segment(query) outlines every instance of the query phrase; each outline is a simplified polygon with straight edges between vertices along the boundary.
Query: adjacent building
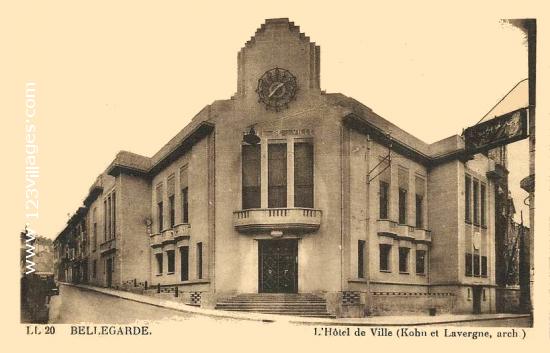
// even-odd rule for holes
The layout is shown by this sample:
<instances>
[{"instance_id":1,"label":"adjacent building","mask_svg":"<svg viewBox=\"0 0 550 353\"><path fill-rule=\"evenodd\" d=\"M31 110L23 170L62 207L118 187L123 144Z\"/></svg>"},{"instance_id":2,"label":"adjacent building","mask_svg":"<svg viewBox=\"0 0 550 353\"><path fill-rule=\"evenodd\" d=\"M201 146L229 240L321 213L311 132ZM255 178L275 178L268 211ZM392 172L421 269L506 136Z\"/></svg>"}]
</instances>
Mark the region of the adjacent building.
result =
<instances>
[{"instance_id":1,"label":"adjacent building","mask_svg":"<svg viewBox=\"0 0 550 353\"><path fill-rule=\"evenodd\" d=\"M237 93L229 99L216 101L204 108L155 155L148 157L121 151L91 187L83 204L56 239L57 275L60 280L88 282L92 285L177 291L184 300L213 308L220 300L244 293L309 293L325 299L329 312L338 316L415 312L494 313L496 302L495 261L495 185L503 176L498 163L484 154L466 155L463 137L455 135L429 145L375 113L371 108L343 94L322 92L320 84L320 48L287 19L268 19L238 53Z\"/></svg>"}]
</instances>

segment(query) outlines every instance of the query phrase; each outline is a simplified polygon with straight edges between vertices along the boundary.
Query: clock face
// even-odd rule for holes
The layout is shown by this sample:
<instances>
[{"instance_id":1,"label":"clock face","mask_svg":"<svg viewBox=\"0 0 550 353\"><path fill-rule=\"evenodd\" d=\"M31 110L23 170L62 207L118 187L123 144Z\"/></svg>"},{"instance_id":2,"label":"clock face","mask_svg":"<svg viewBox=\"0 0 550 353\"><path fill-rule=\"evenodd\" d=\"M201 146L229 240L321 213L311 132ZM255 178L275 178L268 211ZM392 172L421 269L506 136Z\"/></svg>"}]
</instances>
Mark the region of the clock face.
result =
<instances>
[{"instance_id":1,"label":"clock face","mask_svg":"<svg viewBox=\"0 0 550 353\"><path fill-rule=\"evenodd\" d=\"M264 73L258 81L258 86L256 91L259 97L259 102L263 102L267 109L272 109L278 111L288 107L288 103L294 99L298 90L296 77L287 70L280 68L274 68Z\"/></svg>"}]
</instances>

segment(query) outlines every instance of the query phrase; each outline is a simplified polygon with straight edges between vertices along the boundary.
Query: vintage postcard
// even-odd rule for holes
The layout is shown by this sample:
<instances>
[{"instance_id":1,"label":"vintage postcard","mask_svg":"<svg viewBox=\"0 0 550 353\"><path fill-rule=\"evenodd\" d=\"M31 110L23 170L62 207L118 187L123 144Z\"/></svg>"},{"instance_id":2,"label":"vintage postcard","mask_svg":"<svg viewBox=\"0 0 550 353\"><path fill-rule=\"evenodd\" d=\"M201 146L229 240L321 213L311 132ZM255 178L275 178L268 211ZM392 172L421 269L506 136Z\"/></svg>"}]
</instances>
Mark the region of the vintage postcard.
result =
<instances>
[{"instance_id":1,"label":"vintage postcard","mask_svg":"<svg viewBox=\"0 0 550 353\"><path fill-rule=\"evenodd\" d=\"M2 319L21 345L49 351L106 340L128 347L170 349L172 341L183 342L183 348L243 350L260 348L310 350L377 345L460 348L475 342L504 347L529 347L549 339L548 280L547 138L547 111L543 99L548 33L541 5L506 9L433 6L403 2L393 6L370 3L279 3L87 2L30 2L2 4L2 32L6 40L2 99L9 107L4 120L14 131L5 143L7 186L15 196L3 214L16 223L9 231L10 272L5 284L14 319Z\"/></svg>"}]
</instances>

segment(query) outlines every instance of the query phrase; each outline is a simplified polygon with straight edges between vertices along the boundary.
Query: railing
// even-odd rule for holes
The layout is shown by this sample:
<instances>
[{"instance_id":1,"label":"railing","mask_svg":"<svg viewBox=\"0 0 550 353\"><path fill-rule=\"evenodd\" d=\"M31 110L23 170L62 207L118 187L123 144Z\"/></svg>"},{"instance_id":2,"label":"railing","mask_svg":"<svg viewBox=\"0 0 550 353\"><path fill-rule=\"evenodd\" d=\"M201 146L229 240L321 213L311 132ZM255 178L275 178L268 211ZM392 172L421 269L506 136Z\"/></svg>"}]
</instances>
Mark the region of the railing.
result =
<instances>
[{"instance_id":1,"label":"railing","mask_svg":"<svg viewBox=\"0 0 550 353\"><path fill-rule=\"evenodd\" d=\"M179 224L171 228L165 230L160 233L150 234L150 246L154 247L161 246L164 244L174 243L182 239L190 236L190 230L191 226L188 224Z\"/></svg>"},{"instance_id":2,"label":"railing","mask_svg":"<svg viewBox=\"0 0 550 353\"><path fill-rule=\"evenodd\" d=\"M377 222L377 231L379 235L388 236L396 238L418 242L431 242L432 238L431 235L431 231L426 229L418 228L412 226L400 224L391 220L385 219L379 219Z\"/></svg>"},{"instance_id":3,"label":"railing","mask_svg":"<svg viewBox=\"0 0 550 353\"><path fill-rule=\"evenodd\" d=\"M259 231L282 230L291 230L297 232L310 232L316 230L320 227L322 215L322 211L317 209L305 208L267 208L263 209L251 209L236 211L234 213L234 225L237 230L243 232Z\"/></svg>"},{"instance_id":4,"label":"railing","mask_svg":"<svg viewBox=\"0 0 550 353\"><path fill-rule=\"evenodd\" d=\"M104 253L116 250L116 238L112 238L112 239L106 241L101 244L100 245L100 253Z\"/></svg>"}]
</instances>

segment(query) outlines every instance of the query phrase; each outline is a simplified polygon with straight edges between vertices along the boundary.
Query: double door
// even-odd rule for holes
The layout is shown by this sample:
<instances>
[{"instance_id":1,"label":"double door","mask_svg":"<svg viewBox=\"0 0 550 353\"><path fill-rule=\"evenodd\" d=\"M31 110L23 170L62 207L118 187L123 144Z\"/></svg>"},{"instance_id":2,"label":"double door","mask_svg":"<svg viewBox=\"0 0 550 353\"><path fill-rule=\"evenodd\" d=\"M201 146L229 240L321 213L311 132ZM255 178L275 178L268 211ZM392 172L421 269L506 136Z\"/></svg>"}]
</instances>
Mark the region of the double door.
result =
<instances>
[{"instance_id":1,"label":"double door","mask_svg":"<svg viewBox=\"0 0 550 353\"><path fill-rule=\"evenodd\" d=\"M289 240L264 240L259 242L259 291L262 293L297 293L298 289L298 263L297 259L298 241L294 239Z\"/></svg>"}]
</instances>

